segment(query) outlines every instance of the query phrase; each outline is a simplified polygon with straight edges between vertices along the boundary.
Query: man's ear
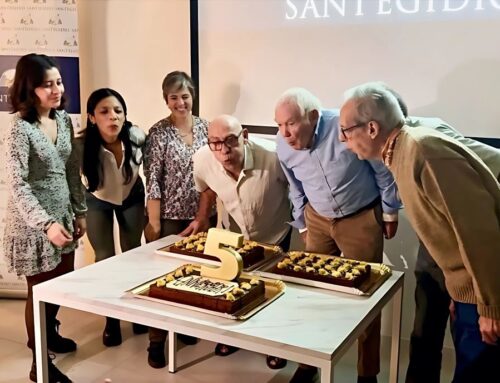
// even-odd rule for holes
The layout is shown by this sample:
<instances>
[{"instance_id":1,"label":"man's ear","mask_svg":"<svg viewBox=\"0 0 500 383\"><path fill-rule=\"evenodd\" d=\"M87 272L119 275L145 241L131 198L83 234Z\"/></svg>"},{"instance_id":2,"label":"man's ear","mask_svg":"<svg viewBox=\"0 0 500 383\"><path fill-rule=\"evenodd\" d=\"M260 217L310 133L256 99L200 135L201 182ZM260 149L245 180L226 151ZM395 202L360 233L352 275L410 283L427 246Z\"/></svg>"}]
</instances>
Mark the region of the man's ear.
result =
<instances>
[{"instance_id":1,"label":"man's ear","mask_svg":"<svg viewBox=\"0 0 500 383\"><path fill-rule=\"evenodd\" d=\"M245 141L249 140L248 139L249 133L247 129L245 127L242 131L242 135Z\"/></svg>"},{"instance_id":2,"label":"man's ear","mask_svg":"<svg viewBox=\"0 0 500 383\"><path fill-rule=\"evenodd\" d=\"M308 117L310 122L313 127L316 126L317 122L319 118L319 111L315 109L313 110L312 110L308 113Z\"/></svg>"},{"instance_id":3,"label":"man's ear","mask_svg":"<svg viewBox=\"0 0 500 383\"><path fill-rule=\"evenodd\" d=\"M380 133L381 128L380 124L376 121L370 121L368 124L368 133L371 138L371 139L375 139Z\"/></svg>"}]
</instances>

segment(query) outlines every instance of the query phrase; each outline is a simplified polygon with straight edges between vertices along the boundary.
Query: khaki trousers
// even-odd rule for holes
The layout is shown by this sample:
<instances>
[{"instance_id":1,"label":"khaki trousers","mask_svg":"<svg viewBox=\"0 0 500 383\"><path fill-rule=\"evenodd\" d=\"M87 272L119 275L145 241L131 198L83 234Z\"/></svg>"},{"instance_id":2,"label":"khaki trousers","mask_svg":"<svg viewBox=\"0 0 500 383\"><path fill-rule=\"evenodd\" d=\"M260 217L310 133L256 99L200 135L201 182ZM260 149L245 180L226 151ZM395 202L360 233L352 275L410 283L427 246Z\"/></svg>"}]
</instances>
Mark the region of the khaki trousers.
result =
<instances>
[{"instance_id":1,"label":"khaki trousers","mask_svg":"<svg viewBox=\"0 0 500 383\"><path fill-rule=\"evenodd\" d=\"M320 215L308 203L305 208L305 220L307 229L306 246L306 251L339 256L342 252L346 258L379 263L383 261L383 247L382 210L380 205L359 212L346 218L330 219ZM380 339L381 317L379 314L358 339L358 376L376 376L380 371Z\"/></svg>"}]
</instances>

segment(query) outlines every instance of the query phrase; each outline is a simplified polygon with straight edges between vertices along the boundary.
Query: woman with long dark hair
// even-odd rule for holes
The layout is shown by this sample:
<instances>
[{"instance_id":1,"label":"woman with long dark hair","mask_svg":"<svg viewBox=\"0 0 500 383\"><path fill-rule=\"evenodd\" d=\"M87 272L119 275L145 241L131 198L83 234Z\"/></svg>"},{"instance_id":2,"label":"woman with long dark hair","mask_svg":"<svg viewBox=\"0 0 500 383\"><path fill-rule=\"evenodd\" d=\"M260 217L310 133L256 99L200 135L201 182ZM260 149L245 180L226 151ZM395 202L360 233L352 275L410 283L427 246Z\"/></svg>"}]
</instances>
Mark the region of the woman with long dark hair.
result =
<instances>
[{"instance_id":1,"label":"woman with long dark hair","mask_svg":"<svg viewBox=\"0 0 500 383\"><path fill-rule=\"evenodd\" d=\"M64 110L64 88L59 70L54 60L44 55L29 54L20 58L17 64L14 82L10 90L11 111L15 114L5 136L6 160L6 182L8 193L3 249L10 270L26 277L28 290L25 314L29 348L33 351L33 362L29 376L32 381L37 381L36 371L33 303L32 289L35 285L74 270L74 251L77 246L77 241L86 231L85 219L86 209L83 189L80 181L78 156L73 144L73 129L70 117ZM60 353L75 351L77 346L73 340L61 337L56 330L60 322L56 319L59 306L46 304L47 344L49 350ZM48 357L49 382L72 382L52 362Z\"/></svg>"},{"instance_id":2,"label":"woman with long dark hair","mask_svg":"<svg viewBox=\"0 0 500 383\"><path fill-rule=\"evenodd\" d=\"M145 191L139 172L139 168L142 162L142 149L146 136L144 132L127 120L127 108L124 98L116 91L109 88L103 88L95 91L90 95L87 104L87 124L85 134L83 156L83 181L87 191L86 195L88 207L88 237L96 256L97 262L115 255L115 246L113 232L113 219L115 215L119 226L120 248L124 252L140 246L144 222ZM107 317L103 337L103 344L109 347L121 344L122 339L119 319ZM133 328L134 333L146 333L148 328L134 323Z\"/></svg>"}]
</instances>

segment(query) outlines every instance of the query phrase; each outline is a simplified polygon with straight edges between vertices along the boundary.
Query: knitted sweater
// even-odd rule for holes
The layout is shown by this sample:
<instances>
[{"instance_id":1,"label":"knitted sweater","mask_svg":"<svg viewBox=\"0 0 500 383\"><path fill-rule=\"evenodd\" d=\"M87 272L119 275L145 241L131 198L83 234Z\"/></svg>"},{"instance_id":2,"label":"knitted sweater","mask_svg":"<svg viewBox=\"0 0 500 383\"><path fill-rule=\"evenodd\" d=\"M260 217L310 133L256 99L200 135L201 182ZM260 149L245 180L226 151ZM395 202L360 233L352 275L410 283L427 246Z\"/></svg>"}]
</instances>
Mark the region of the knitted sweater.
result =
<instances>
[{"instance_id":1,"label":"knitted sweater","mask_svg":"<svg viewBox=\"0 0 500 383\"><path fill-rule=\"evenodd\" d=\"M409 219L417 234L445 275L447 289L451 297L458 302L477 304L479 315L499 320L500 316L500 186L493 175L476 154L457 141L431 129L403 127L393 146L392 160L386 157L386 163L393 174Z\"/></svg>"}]
</instances>

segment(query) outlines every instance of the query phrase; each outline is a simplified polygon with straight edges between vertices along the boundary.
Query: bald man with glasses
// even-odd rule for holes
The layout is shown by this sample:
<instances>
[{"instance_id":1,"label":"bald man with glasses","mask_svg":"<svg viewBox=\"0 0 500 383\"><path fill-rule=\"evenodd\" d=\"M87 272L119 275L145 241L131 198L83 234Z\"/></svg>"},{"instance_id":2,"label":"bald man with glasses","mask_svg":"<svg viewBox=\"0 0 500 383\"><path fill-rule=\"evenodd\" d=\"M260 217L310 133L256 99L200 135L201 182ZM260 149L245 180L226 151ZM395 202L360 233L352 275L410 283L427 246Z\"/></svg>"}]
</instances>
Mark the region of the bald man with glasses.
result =
<instances>
[{"instance_id":1,"label":"bald man with glasses","mask_svg":"<svg viewBox=\"0 0 500 383\"><path fill-rule=\"evenodd\" d=\"M288 183L277 158L275 145L273 141L262 139L249 139L248 131L242 127L236 117L223 115L213 119L208 128L208 144L197 151L193 157L194 180L196 188L200 193L200 207L196 217L191 224L181 235L188 235L208 229L210 208L218 196L229 216L229 230L242 233L246 239L272 244L280 245L286 252L290 246L291 226L287 223L291 218L291 207L288 197ZM225 356L237 351L237 348L219 343L216 348L216 355ZM274 369L284 367L287 361L276 357L267 356L267 365Z\"/></svg>"},{"instance_id":2,"label":"bald man with glasses","mask_svg":"<svg viewBox=\"0 0 500 383\"><path fill-rule=\"evenodd\" d=\"M208 213L217 196L230 216L230 230L242 233L246 239L273 244L280 244L289 237L291 228L287 223L291 217L291 209L288 197L288 183L279 163L275 150L275 143L269 140L249 138L248 130L242 128L235 116L223 115L214 119L210 124L208 130L208 144L197 151L193 157L194 177L196 189L201 193L200 209L194 221L181 235L188 235L208 228ZM289 239L285 244L288 248Z\"/></svg>"}]
</instances>

